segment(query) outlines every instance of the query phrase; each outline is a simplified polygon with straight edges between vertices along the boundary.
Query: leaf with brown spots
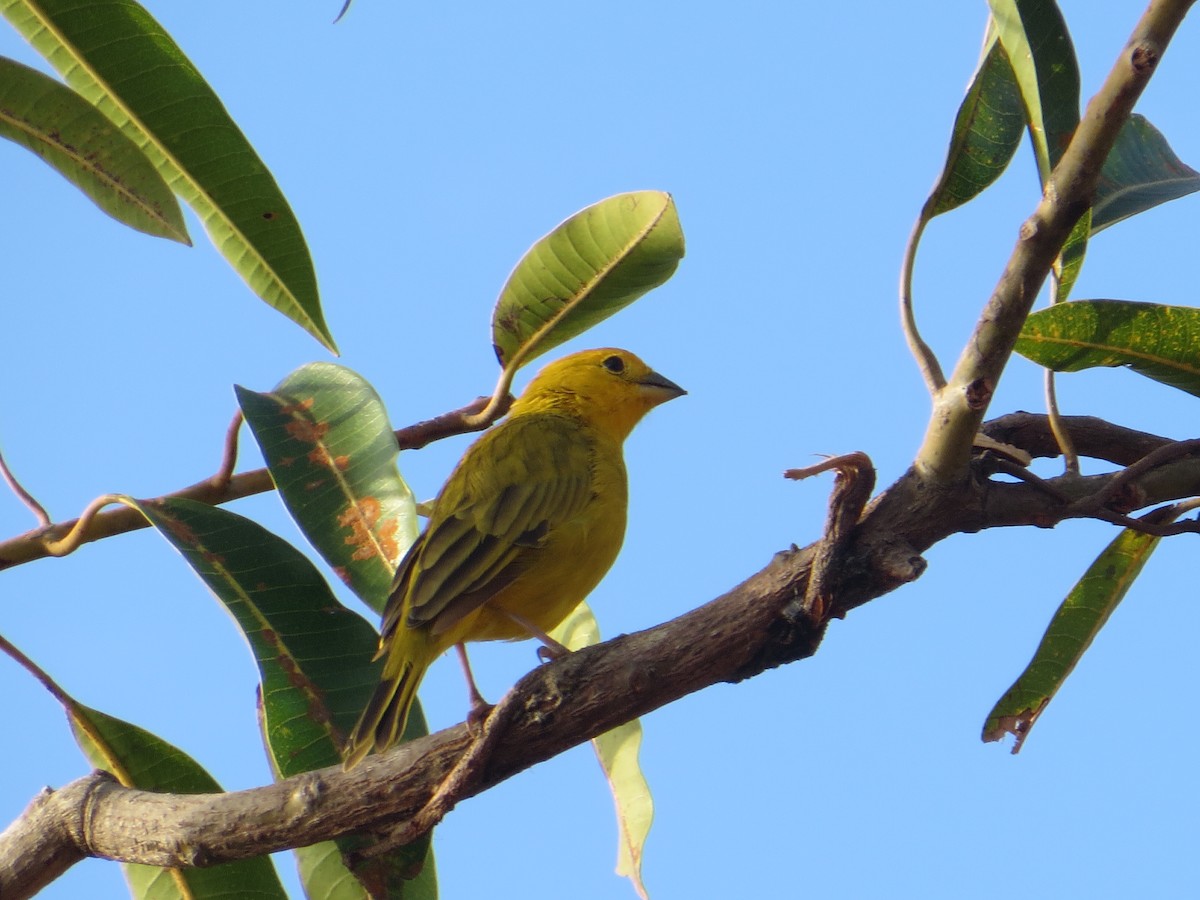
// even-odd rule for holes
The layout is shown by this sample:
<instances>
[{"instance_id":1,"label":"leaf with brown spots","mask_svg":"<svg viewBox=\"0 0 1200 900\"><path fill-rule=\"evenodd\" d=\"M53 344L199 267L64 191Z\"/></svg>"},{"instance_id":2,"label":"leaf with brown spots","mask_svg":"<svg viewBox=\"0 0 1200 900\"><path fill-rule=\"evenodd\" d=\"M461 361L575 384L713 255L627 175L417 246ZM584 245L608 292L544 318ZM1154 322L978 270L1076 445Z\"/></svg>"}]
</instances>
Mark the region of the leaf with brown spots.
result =
<instances>
[{"instance_id":1,"label":"leaf with brown spots","mask_svg":"<svg viewBox=\"0 0 1200 900\"><path fill-rule=\"evenodd\" d=\"M259 444L286 506L310 542L348 586L371 607L381 609L389 590L395 564L419 532L413 496L395 466L397 446L381 400L367 382L351 370L329 363L314 363L296 370L268 394L237 388L243 413Z\"/></svg>"}]
</instances>

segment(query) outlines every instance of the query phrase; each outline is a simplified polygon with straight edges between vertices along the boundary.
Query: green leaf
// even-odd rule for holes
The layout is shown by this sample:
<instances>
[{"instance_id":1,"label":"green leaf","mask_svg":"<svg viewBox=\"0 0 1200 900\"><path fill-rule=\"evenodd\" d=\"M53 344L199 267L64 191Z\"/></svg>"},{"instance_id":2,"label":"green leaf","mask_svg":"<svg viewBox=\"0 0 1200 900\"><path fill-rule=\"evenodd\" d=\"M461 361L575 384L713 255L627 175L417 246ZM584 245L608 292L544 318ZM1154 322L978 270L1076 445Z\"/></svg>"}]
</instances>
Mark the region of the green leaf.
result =
<instances>
[{"instance_id":1,"label":"green leaf","mask_svg":"<svg viewBox=\"0 0 1200 900\"><path fill-rule=\"evenodd\" d=\"M228 511L185 499L139 503L143 515L170 541L235 617L255 656L262 681L263 724L269 757L278 776L285 777L340 763L342 743L377 685L382 665L373 659L379 636L365 620L340 604L311 562L288 543L249 520ZM370 839L351 837L304 851L302 868L320 881L307 883L309 896L330 896L350 874L339 859L342 852L363 847ZM432 854L428 839L395 851L371 863L372 875L380 869L412 876ZM425 898L430 876L412 881L390 879L387 897ZM418 702L405 731L405 740L429 733Z\"/></svg>"},{"instance_id":2,"label":"green leaf","mask_svg":"<svg viewBox=\"0 0 1200 900\"><path fill-rule=\"evenodd\" d=\"M414 497L396 469L397 445L381 400L369 383L347 368L327 363L316 363L300 367L268 394L236 388L240 406L257 440L285 504L307 538L358 596L379 612L387 600L396 563L415 540L419 531Z\"/></svg>"},{"instance_id":3,"label":"green leaf","mask_svg":"<svg viewBox=\"0 0 1200 900\"><path fill-rule=\"evenodd\" d=\"M1020 142L1026 123L1024 108L1012 69L993 25L989 23L981 58L955 119L949 150L942 172L922 211L924 221L968 202L993 183L1009 164Z\"/></svg>"},{"instance_id":4,"label":"green leaf","mask_svg":"<svg viewBox=\"0 0 1200 900\"><path fill-rule=\"evenodd\" d=\"M995 26L1012 68L1021 95L1041 182L1044 186L1068 145L1080 121L1080 79L1078 65L1065 21L1054 0L989 0ZM1087 224L1077 222L1055 263L1055 302L1066 301L1082 267L1090 228Z\"/></svg>"},{"instance_id":5,"label":"green leaf","mask_svg":"<svg viewBox=\"0 0 1200 900\"><path fill-rule=\"evenodd\" d=\"M138 231L191 245L181 213L174 196L146 156L112 122L76 93L41 72L0 56L0 136L27 148L75 185L104 212Z\"/></svg>"},{"instance_id":6,"label":"green leaf","mask_svg":"<svg viewBox=\"0 0 1200 900\"><path fill-rule=\"evenodd\" d=\"M145 790L176 793L217 793L223 789L202 767L182 751L143 729L77 703L66 697L59 697L64 700L75 738L92 765L112 773L121 784ZM287 896L269 859L259 857L203 868L166 869L148 866L123 864L133 897L157 900L199 900L235 897L286 900Z\"/></svg>"},{"instance_id":7,"label":"green leaf","mask_svg":"<svg viewBox=\"0 0 1200 900\"><path fill-rule=\"evenodd\" d=\"M1200 189L1200 174L1179 160L1162 134L1141 115L1133 114L1123 128L1103 167L1093 206L1092 234L1127 218Z\"/></svg>"},{"instance_id":8,"label":"green leaf","mask_svg":"<svg viewBox=\"0 0 1200 900\"><path fill-rule=\"evenodd\" d=\"M684 238L671 195L653 190L612 196L572 216L534 244L514 269L502 291L493 314L493 342L501 366L522 365L597 324L661 284L673 274L685 251Z\"/></svg>"},{"instance_id":9,"label":"green leaf","mask_svg":"<svg viewBox=\"0 0 1200 900\"><path fill-rule=\"evenodd\" d=\"M1077 220L1053 265L1054 276L1053 303L1061 303L1066 301L1080 274L1086 254L1088 238L1092 230L1092 213L1089 209Z\"/></svg>"},{"instance_id":10,"label":"green leaf","mask_svg":"<svg viewBox=\"0 0 1200 900\"><path fill-rule=\"evenodd\" d=\"M1160 539L1144 533L1126 529L1103 551L1072 590L1055 614L1030 664L989 713L982 732L983 741L996 741L1011 733L1017 737L1012 752L1017 753L1029 731L1076 665L1138 576Z\"/></svg>"},{"instance_id":11,"label":"green leaf","mask_svg":"<svg viewBox=\"0 0 1200 900\"><path fill-rule=\"evenodd\" d=\"M994 22L1011 66L1024 104L1040 176L1044 183L1069 143L1079 122L1080 90L1079 69L1065 22L1054 0L989 0Z\"/></svg>"},{"instance_id":12,"label":"green leaf","mask_svg":"<svg viewBox=\"0 0 1200 900\"><path fill-rule=\"evenodd\" d=\"M1028 318L1016 345L1016 351L1039 364L1058 372L1071 372L1099 366L1124 366L1166 385L1200 396L1200 309L1118 300L1082 300L1057 305L1033 314Z\"/></svg>"},{"instance_id":13,"label":"green leaf","mask_svg":"<svg viewBox=\"0 0 1200 900\"><path fill-rule=\"evenodd\" d=\"M618 825L618 850L617 873L630 879L639 896L645 900L648 895L640 873L644 847L653 819L653 799L638 759L643 731L639 720L633 720L599 736L591 742L613 795ZM601 638L596 618L586 603L581 603L568 618L549 634L572 650L599 643Z\"/></svg>"},{"instance_id":14,"label":"green leaf","mask_svg":"<svg viewBox=\"0 0 1200 900\"><path fill-rule=\"evenodd\" d=\"M313 266L297 220L274 179L202 76L158 23L134 0L0 0L0 10L19 32L63 75L69 85L118 125L156 165L166 181L199 215L216 247L261 298L300 325L332 351L336 349L323 318Z\"/></svg>"}]
</instances>

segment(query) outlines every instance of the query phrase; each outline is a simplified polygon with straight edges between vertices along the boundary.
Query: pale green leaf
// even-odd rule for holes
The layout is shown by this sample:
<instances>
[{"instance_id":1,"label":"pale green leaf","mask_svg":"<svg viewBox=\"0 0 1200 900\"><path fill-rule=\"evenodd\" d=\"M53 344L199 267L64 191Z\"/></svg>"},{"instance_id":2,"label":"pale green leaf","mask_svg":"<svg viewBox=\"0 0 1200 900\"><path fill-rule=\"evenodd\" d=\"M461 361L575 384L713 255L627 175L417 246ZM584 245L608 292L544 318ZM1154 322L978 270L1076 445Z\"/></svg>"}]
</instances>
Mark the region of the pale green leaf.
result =
<instances>
[{"instance_id":1,"label":"pale green leaf","mask_svg":"<svg viewBox=\"0 0 1200 900\"><path fill-rule=\"evenodd\" d=\"M640 721L633 720L599 736L592 743L613 795L618 827L618 849L617 874L628 877L643 900L648 897L641 873L643 850L653 819L653 799L638 758L643 733ZM568 618L549 634L573 651L600 642L599 628L594 615L586 603L581 603Z\"/></svg>"},{"instance_id":2,"label":"pale green leaf","mask_svg":"<svg viewBox=\"0 0 1200 900\"><path fill-rule=\"evenodd\" d=\"M493 314L493 344L502 366L522 365L590 328L666 281L673 273L684 254L684 240L674 202L668 194L653 190L616 195L576 213L534 244L517 265L503 288Z\"/></svg>"}]
</instances>

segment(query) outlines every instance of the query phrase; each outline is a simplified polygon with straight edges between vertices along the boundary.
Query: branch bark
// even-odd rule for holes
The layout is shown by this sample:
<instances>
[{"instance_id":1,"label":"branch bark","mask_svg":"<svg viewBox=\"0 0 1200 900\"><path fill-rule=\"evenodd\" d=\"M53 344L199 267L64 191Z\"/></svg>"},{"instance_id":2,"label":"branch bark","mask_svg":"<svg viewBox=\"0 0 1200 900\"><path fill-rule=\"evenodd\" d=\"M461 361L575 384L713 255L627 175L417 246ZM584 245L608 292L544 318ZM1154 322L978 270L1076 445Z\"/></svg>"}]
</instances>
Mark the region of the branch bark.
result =
<instances>
[{"instance_id":1,"label":"branch bark","mask_svg":"<svg viewBox=\"0 0 1200 900\"><path fill-rule=\"evenodd\" d=\"M1058 497L1083 498L1100 491L1121 474L1051 479L1052 493L1024 483L988 481L981 466L947 504L941 518L902 517L886 532L878 516L869 530L861 522L851 550L839 562L829 595L832 604L818 619L795 616L805 594L816 546L781 551L761 570L724 595L670 622L573 653L524 677L504 704L513 714L456 803L616 726L718 682L736 682L816 652L828 621L919 576L924 567L922 550L953 534L1009 525L1049 525L1084 514ZM363 830L387 830L420 811L474 740L465 723L370 758L349 774L336 767L309 773L254 790L211 795L168 795L126 788L99 772L56 791L43 792L0 837L0 897L25 898L88 855L159 866L210 865L312 843ZM1130 486L1146 506L1200 493L1200 459L1186 457L1142 473ZM1002 420L995 430L1032 436L1027 448L1047 439L1046 418L1022 414ZM1082 447L1098 432L1140 447L1148 436L1083 420L1076 438ZM903 479L876 502L884 506Z\"/></svg>"},{"instance_id":2,"label":"branch bark","mask_svg":"<svg viewBox=\"0 0 1200 900\"><path fill-rule=\"evenodd\" d=\"M1084 478L1068 475L1039 484L991 481L984 466L970 457L970 447L1025 316L1071 226L1086 207L1111 144L1191 2L1153 0L1100 93L1093 99L1036 212L1026 223L1007 267L946 387L940 391L922 449L913 468L871 503L828 570L820 615L795 614L797 600L804 597L814 556L814 547L781 551L760 571L724 595L670 622L584 650L538 669L520 681L506 706L512 713L475 778L465 781L460 801L615 726L720 681L734 682L816 653L827 622L920 576L924 550L953 534L1011 525L1051 526L1067 518L1099 514L1086 500L1109 495L1121 472ZM321 841L355 831L388 829L421 811L473 740L462 724L370 759L351 773L328 768L248 791L211 795L166 795L125 788L99 773L37 797L26 812L0 836L0 897L24 898L88 855L160 866L209 865ZM1112 514L1200 493L1200 460L1187 454L1124 479ZM1078 448L1129 465L1170 442L1095 422L1068 422ZM1046 454L1044 416L992 424L1009 441ZM0 566L30 559L32 539L14 557L12 541L0 546Z\"/></svg>"}]
</instances>

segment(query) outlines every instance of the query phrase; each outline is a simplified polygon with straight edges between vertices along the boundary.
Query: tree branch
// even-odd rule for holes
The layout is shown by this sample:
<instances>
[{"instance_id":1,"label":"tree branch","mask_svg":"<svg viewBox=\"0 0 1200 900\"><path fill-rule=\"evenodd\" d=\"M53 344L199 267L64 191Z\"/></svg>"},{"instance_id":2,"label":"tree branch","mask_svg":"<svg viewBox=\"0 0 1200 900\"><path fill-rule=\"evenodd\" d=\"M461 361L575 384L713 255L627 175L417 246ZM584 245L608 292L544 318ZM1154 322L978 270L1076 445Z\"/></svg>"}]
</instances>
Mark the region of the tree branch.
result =
<instances>
[{"instance_id":1,"label":"tree branch","mask_svg":"<svg viewBox=\"0 0 1200 900\"><path fill-rule=\"evenodd\" d=\"M966 475L972 444L1022 327L1054 261L1078 219L1089 208L1104 163L1137 100L1156 69L1167 46L1194 0L1152 0L1099 92L1091 100L1070 143L1048 180L1042 199L1032 216L1023 224L1008 263L945 387L938 391L924 441L913 466L931 487L959 482Z\"/></svg>"},{"instance_id":2,"label":"tree branch","mask_svg":"<svg viewBox=\"0 0 1200 900\"><path fill-rule=\"evenodd\" d=\"M503 704L508 711L490 752L483 753L460 795L442 798L445 809L600 733L715 683L738 681L816 653L827 621L918 577L925 567L920 552L949 535L994 527L1035 524L1043 527L1086 515L1087 502L1124 473L1052 479L1053 493L1025 483L988 481L982 468L956 494L942 519L903 517L887 532L867 515L828 588L828 606L819 621L788 614L804 597L817 545L778 552L767 566L724 595L670 622L570 654L525 676ZM335 766L251 790L213 795L163 795L123 787L99 773L40 796L0 837L0 897L26 897L87 855L160 866L210 865L325 840L356 831L388 831L421 811L464 754L472 751L473 737L463 724L370 758L349 774ZM1120 492L1145 506L1200 493L1200 458L1171 458L1160 467L1143 467ZM1020 414L993 423L997 431L1034 433L1036 417ZM1083 420L1075 437L1098 433L1122 434L1126 431ZM1129 444L1139 447L1146 436L1128 431ZM877 505L907 481L903 478L877 501Z\"/></svg>"},{"instance_id":3,"label":"tree branch","mask_svg":"<svg viewBox=\"0 0 1200 900\"><path fill-rule=\"evenodd\" d=\"M451 805L611 728L717 682L737 681L816 653L826 622L920 576L925 549L953 534L1009 525L1052 526L1066 518L1126 513L1135 508L1200 493L1200 461L1187 456L1140 468L1129 475L1063 476L1040 485L993 481L981 465L973 465L970 448L1022 323L1064 239L1088 203L1103 159L1191 2L1153 0L1107 82L1091 103L1037 210L1024 226L1012 257L947 386L939 391L926 439L914 467L872 502L829 566L819 621L787 616L788 609L806 593L814 548L778 552L767 566L721 597L675 620L580 651L531 672L515 687L508 726L491 735L496 743ZM423 809L473 741L462 724L371 758L349 774L332 767L256 789L215 795L158 794L122 787L106 776L94 775L42 795L0 837L0 897L26 897L88 855L162 866L208 865L299 846L362 830L390 830ZM1146 455L1141 448L1162 439L1083 423L1075 444L1131 465ZM0 567L36 558L40 533L0 545ZM1101 450L1088 441L1088 426L1124 447ZM1034 444L1038 427L1026 421L1013 443ZM182 495L217 503L203 481ZM1096 497L1113 499L1120 508L1095 510Z\"/></svg>"},{"instance_id":4,"label":"tree branch","mask_svg":"<svg viewBox=\"0 0 1200 900\"><path fill-rule=\"evenodd\" d=\"M419 449L436 440L485 428L506 412L510 401L500 403L491 413L492 419L484 421L478 419L479 411L489 404L491 398L480 398L458 410L397 430L395 434L400 450ZM216 474L190 486L155 499L159 500L184 498L219 506L248 496L274 490L275 486L267 469L261 468L231 476L227 471L233 463L226 458ZM36 529L0 542L0 570L54 555L51 548L78 525L80 518L70 520ZM120 507L95 514L72 547L150 526L147 520L133 508ZM227 445L234 440L227 435Z\"/></svg>"}]
</instances>

